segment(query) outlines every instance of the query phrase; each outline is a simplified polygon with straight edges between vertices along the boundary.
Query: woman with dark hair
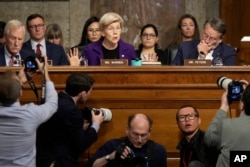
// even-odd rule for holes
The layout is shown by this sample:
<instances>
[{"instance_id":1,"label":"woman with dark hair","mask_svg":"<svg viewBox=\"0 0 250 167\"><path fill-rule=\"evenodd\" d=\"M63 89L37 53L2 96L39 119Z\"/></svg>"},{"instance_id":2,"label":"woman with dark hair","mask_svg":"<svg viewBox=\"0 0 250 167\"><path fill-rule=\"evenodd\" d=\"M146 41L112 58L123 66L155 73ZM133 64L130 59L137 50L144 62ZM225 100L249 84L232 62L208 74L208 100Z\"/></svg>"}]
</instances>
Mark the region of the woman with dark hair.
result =
<instances>
[{"instance_id":1,"label":"woman with dark hair","mask_svg":"<svg viewBox=\"0 0 250 167\"><path fill-rule=\"evenodd\" d=\"M81 53L84 47L85 46L90 43L98 41L101 37L101 34L99 26L99 18L95 16L92 16L86 21L83 28L81 40L79 44L74 47L77 47L79 49L79 53Z\"/></svg>"},{"instance_id":2,"label":"woman with dark hair","mask_svg":"<svg viewBox=\"0 0 250 167\"><path fill-rule=\"evenodd\" d=\"M168 64L171 64L171 62L174 58L175 57L177 52L178 46L181 42L189 41L197 39L198 40L200 39L200 35L198 25L196 20L195 17L190 14L184 14L179 18L175 32L175 33L172 40L168 46L166 50L167 55L168 59Z\"/></svg>"},{"instance_id":3,"label":"woman with dark hair","mask_svg":"<svg viewBox=\"0 0 250 167\"><path fill-rule=\"evenodd\" d=\"M163 50L159 49L158 40L158 31L156 26L152 24L147 24L142 27L140 35L141 40L141 44L139 46L138 50L136 50L137 57L142 59L143 62L157 62L157 61L161 62L162 65L167 64L167 58Z\"/></svg>"}]
</instances>

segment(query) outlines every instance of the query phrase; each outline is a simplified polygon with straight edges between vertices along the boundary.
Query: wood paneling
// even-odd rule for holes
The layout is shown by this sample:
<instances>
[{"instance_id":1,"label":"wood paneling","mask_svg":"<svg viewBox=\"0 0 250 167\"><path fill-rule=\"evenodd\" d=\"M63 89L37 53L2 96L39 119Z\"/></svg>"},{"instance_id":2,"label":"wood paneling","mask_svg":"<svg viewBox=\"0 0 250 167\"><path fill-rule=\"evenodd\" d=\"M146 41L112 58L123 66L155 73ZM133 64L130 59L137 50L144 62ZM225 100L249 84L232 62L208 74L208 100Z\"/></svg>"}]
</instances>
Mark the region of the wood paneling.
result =
<instances>
[{"instance_id":1,"label":"wood paneling","mask_svg":"<svg viewBox=\"0 0 250 167\"><path fill-rule=\"evenodd\" d=\"M227 32L225 38L225 42L230 44L234 47L237 47L239 50L238 57L237 55L238 63L239 65L243 65L250 64L247 60L245 62L245 59L246 51L244 47L241 47L241 43L240 41L243 36L250 36L250 28L249 30L250 24L249 19L250 13L250 9L249 11L250 5L250 1L248 0L221 0L221 17L225 22L227 26ZM249 56L249 55L250 54L246 55Z\"/></svg>"},{"instance_id":2,"label":"wood paneling","mask_svg":"<svg viewBox=\"0 0 250 167\"><path fill-rule=\"evenodd\" d=\"M185 67L163 66L144 66L140 67L54 67L50 67L50 76L58 91L64 91L66 78L73 72L85 72L92 76L95 80L94 88L86 105L97 107L111 108L113 115L112 121L103 123L99 133L98 141L93 144L81 157L82 161L92 154L105 142L111 138L124 136L128 115L135 113L144 113L149 115L154 121L151 139L162 144L167 150L172 158L169 163L174 164L178 159L178 151L175 147L180 139L180 133L176 124L175 115L178 108L185 104L191 104L198 108L202 119L201 129L205 130L215 114L220 105L220 100L223 90L218 88L216 82L219 76L225 76L234 79L245 79L250 81L250 69L246 66L216 67L193 67L189 66ZM28 84L25 84L21 103L31 102L36 100L34 93L30 89ZM33 78L40 91L41 76L36 74ZM238 103L234 102L232 106L232 115L236 117L237 113ZM10 68L5 67L0 67L0 73ZM13 69L18 70L18 68L12 68Z\"/></svg>"}]
</instances>

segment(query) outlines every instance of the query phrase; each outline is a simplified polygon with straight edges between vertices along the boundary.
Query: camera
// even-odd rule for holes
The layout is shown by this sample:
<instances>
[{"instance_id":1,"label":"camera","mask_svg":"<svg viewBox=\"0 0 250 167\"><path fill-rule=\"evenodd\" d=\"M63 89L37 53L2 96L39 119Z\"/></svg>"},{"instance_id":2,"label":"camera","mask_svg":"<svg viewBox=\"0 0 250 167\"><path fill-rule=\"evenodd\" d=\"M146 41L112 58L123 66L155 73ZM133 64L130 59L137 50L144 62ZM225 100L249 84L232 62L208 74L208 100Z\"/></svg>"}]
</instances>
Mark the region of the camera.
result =
<instances>
[{"instance_id":1,"label":"camera","mask_svg":"<svg viewBox=\"0 0 250 167\"><path fill-rule=\"evenodd\" d=\"M242 83L238 81L233 80L224 76L222 76L217 79L217 83L218 87L226 89L228 89L228 93L227 96L229 103L233 101L237 101L241 99L241 93L242 93L244 89L243 88L243 83Z\"/></svg>"},{"instance_id":2,"label":"camera","mask_svg":"<svg viewBox=\"0 0 250 167\"><path fill-rule=\"evenodd\" d=\"M44 60L41 56L35 55L31 55L33 56L29 56L24 60L25 68L26 72L28 70L30 70L34 71L38 69L38 65L36 61L35 62L35 58L39 58L37 59L41 62L44 62Z\"/></svg>"},{"instance_id":3,"label":"camera","mask_svg":"<svg viewBox=\"0 0 250 167\"><path fill-rule=\"evenodd\" d=\"M104 121L108 122L109 121L112 119L112 113L110 109L106 108L101 108L97 109L97 108L86 107L82 110L83 118L84 119L85 119L89 121L90 122L92 122L92 118L91 111L93 110L95 114L96 115L97 115L101 112L104 118Z\"/></svg>"},{"instance_id":4,"label":"camera","mask_svg":"<svg viewBox=\"0 0 250 167\"><path fill-rule=\"evenodd\" d=\"M134 152L133 151L132 149L130 153L129 153L125 159L122 159L121 156L124 151L125 147L129 144L124 143L126 142L121 142L119 146L117 147L116 152L115 158L115 162L117 166L128 167L128 166L131 167L144 167L146 163L146 159L140 156L136 156Z\"/></svg>"}]
</instances>

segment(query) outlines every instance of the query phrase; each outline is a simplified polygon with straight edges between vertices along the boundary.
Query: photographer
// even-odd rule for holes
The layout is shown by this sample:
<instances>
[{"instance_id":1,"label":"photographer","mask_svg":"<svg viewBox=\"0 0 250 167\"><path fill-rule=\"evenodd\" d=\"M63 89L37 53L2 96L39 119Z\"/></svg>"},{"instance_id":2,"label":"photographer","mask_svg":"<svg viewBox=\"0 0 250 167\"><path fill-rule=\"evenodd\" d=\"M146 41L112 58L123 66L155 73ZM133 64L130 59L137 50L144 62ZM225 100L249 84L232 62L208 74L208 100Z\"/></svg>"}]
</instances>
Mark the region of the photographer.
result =
<instances>
[{"instance_id":1,"label":"photographer","mask_svg":"<svg viewBox=\"0 0 250 167\"><path fill-rule=\"evenodd\" d=\"M19 71L18 75L13 71L8 71L1 75L0 80L0 146L0 167L21 167L19 166L27 167L35 167L36 147L35 145L36 141L36 131L38 126L42 123L49 119L57 110L58 103L57 93L54 87L54 85L50 80L47 67L47 63L40 63L38 59L35 59L38 65L39 71L45 76L46 84L46 102L42 105L37 105L33 103L22 105L20 104L19 99L22 94L22 84L27 81L27 79L24 71L24 67Z\"/></svg>"},{"instance_id":2,"label":"photographer","mask_svg":"<svg viewBox=\"0 0 250 167\"><path fill-rule=\"evenodd\" d=\"M212 147L216 147L220 150L220 154L217 161L216 167L228 167L230 163L229 164L230 156L230 151L248 150L249 152L250 148L249 142L250 136L249 130L250 124L250 87L247 81L243 80L238 81L242 83L244 91L241 96L239 103L239 108L241 112L239 117L231 119L226 117L230 108L228 97L228 90L226 89L221 98L221 105L217 113L210 124L205 134L204 140L207 145Z\"/></svg>"},{"instance_id":3,"label":"photographer","mask_svg":"<svg viewBox=\"0 0 250 167\"><path fill-rule=\"evenodd\" d=\"M126 131L127 137L116 139L112 139L106 142L95 154L88 162L87 167L101 167L105 166L110 167L153 167L165 167L168 165L166 164L167 154L165 148L161 145L149 139L152 127L152 121L147 115L141 114L135 114L128 117L128 123Z\"/></svg>"},{"instance_id":4,"label":"photographer","mask_svg":"<svg viewBox=\"0 0 250 167\"><path fill-rule=\"evenodd\" d=\"M83 114L81 109L77 107L77 103L84 103L88 98L92 90L93 85L94 81L90 76L84 73L79 72L73 73L67 78L66 84L66 88L64 92L59 92L58 97L58 109L56 113L46 122L39 127L38 131L37 154L37 167L49 167L53 163L55 167L64 167L78 167L78 158L93 142L97 140L97 133L100 127L100 125L103 121L104 117L101 113L95 114L93 110L91 111L92 123L90 127L85 130L83 128Z\"/></svg>"}]
</instances>

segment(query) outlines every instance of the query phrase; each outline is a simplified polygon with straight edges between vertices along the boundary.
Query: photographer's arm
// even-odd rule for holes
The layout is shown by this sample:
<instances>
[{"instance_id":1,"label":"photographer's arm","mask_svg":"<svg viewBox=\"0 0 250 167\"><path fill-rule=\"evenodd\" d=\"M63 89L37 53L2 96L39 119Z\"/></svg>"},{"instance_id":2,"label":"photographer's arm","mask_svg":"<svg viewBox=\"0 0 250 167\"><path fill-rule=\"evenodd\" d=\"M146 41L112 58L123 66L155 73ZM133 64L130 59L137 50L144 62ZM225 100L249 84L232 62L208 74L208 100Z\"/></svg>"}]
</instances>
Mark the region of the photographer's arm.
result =
<instances>
[{"instance_id":1,"label":"photographer's arm","mask_svg":"<svg viewBox=\"0 0 250 167\"><path fill-rule=\"evenodd\" d=\"M48 68L47 57L45 56L43 57L44 61L45 62L41 62L37 59L39 58L35 58L36 63L37 61L39 71L44 75L46 81L51 81L49 75Z\"/></svg>"},{"instance_id":2,"label":"photographer's arm","mask_svg":"<svg viewBox=\"0 0 250 167\"><path fill-rule=\"evenodd\" d=\"M102 123L104 119L103 114L102 116L101 111L97 116L93 110L91 112L92 118L92 122L93 122L91 126L92 127L97 131L95 132L98 132L101 124L102 124Z\"/></svg>"},{"instance_id":3,"label":"photographer's arm","mask_svg":"<svg viewBox=\"0 0 250 167\"><path fill-rule=\"evenodd\" d=\"M227 113L229 110L229 106L227 98L227 91L225 91L222 96L221 99L221 104L220 108L216 114L212 121L208 127L207 131L205 133L204 140L207 146L215 147L219 148L221 143L221 139L222 127L223 119L227 118Z\"/></svg>"},{"instance_id":4,"label":"photographer's arm","mask_svg":"<svg viewBox=\"0 0 250 167\"><path fill-rule=\"evenodd\" d=\"M110 154L108 154L103 157L99 158L95 160L92 167L101 167L105 166L108 162L109 161L113 161L115 158L116 151L114 151Z\"/></svg>"}]
</instances>

